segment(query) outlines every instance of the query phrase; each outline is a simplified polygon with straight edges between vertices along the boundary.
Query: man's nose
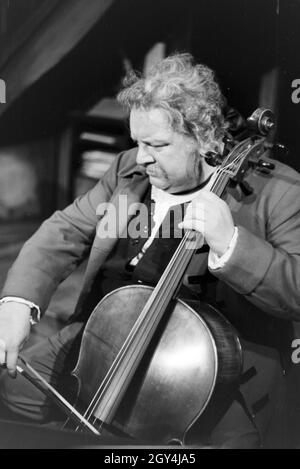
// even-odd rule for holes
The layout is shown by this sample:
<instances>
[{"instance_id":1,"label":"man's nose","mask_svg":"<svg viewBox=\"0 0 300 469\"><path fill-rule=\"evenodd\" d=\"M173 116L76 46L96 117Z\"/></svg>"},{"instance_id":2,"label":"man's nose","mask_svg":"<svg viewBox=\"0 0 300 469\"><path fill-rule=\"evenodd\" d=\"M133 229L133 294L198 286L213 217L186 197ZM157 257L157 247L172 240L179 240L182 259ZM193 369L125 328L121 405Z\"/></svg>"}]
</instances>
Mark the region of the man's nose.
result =
<instances>
[{"instance_id":1,"label":"man's nose","mask_svg":"<svg viewBox=\"0 0 300 469\"><path fill-rule=\"evenodd\" d=\"M153 155L151 154L151 150L145 146L139 145L138 151L136 159L137 164L144 165L142 164L152 163L156 160L155 159Z\"/></svg>"}]
</instances>

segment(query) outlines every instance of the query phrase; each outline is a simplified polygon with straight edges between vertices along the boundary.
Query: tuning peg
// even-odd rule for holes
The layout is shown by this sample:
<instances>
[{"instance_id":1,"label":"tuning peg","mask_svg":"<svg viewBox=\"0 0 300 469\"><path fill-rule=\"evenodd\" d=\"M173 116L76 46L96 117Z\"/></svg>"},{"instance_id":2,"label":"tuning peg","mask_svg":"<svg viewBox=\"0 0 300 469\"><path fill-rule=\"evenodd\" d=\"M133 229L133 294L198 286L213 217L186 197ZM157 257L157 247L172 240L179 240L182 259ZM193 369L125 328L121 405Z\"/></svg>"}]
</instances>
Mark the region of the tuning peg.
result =
<instances>
[{"instance_id":1,"label":"tuning peg","mask_svg":"<svg viewBox=\"0 0 300 469\"><path fill-rule=\"evenodd\" d=\"M275 126L275 117L273 112L269 109L257 108L247 120L247 122L249 129L258 134L264 136L268 134Z\"/></svg>"},{"instance_id":2,"label":"tuning peg","mask_svg":"<svg viewBox=\"0 0 300 469\"><path fill-rule=\"evenodd\" d=\"M289 152L288 148L284 145L280 143L277 143L265 142L264 146L266 150L271 150L271 152L270 157L273 158L272 153L273 151L274 155L274 158L277 159L281 159L287 156Z\"/></svg>"},{"instance_id":3,"label":"tuning peg","mask_svg":"<svg viewBox=\"0 0 300 469\"><path fill-rule=\"evenodd\" d=\"M247 196L252 194L253 193L253 189L249 184L247 181L243 181L239 183L239 185L243 193Z\"/></svg>"},{"instance_id":4,"label":"tuning peg","mask_svg":"<svg viewBox=\"0 0 300 469\"><path fill-rule=\"evenodd\" d=\"M289 152L288 148L284 145L279 143L277 143L274 145L275 149L274 147L276 158L276 159L280 159L285 157L287 156Z\"/></svg>"},{"instance_id":5,"label":"tuning peg","mask_svg":"<svg viewBox=\"0 0 300 469\"><path fill-rule=\"evenodd\" d=\"M268 173L273 170L275 169L275 164L262 160L260 160L256 163L256 167L263 172Z\"/></svg>"}]
</instances>

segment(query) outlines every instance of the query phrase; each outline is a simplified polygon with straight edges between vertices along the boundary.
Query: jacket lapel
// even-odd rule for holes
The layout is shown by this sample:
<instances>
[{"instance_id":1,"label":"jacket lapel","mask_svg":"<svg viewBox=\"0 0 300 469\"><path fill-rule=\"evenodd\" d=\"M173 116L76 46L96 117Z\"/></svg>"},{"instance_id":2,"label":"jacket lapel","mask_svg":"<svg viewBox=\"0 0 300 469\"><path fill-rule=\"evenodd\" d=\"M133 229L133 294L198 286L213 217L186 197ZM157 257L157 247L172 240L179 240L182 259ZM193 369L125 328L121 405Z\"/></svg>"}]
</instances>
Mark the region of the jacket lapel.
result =
<instances>
[{"instance_id":1,"label":"jacket lapel","mask_svg":"<svg viewBox=\"0 0 300 469\"><path fill-rule=\"evenodd\" d=\"M118 233L122 233L127 227L129 219L132 214L130 210L133 206L141 201L149 186L149 178L144 174L135 173L132 178L126 178L122 179L122 183L116 189L109 203L111 206L101 218L97 226L96 233L87 265L83 282L83 286L81 294L77 304L75 314L79 313L84 300L90 289L93 280L100 267L104 262L118 240L118 236L112 236L100 237L104 226L111 223L108 217L115 213L117 222L117 229ZM124 212L125 202L127 209L125 214Z\"/></svg>"}]
</instances>

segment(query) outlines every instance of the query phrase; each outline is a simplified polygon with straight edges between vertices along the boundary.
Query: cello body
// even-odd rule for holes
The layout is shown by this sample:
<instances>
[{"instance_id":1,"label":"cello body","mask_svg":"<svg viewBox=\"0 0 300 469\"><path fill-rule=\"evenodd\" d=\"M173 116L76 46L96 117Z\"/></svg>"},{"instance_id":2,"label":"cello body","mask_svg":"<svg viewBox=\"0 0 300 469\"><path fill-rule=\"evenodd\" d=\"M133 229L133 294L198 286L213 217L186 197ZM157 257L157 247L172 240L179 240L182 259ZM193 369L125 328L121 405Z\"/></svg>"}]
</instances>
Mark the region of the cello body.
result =
<instances>
[{"instance_id":1,"label":"cello body","mask_svg":"<svg viewBox=\"0 0 300 469\"><path fill-rule=\"evenodd\" d=\"M176 298L170 303L152 338L150 345L142 358L110 424L111 428L119 431L128 437L157 444L184 443L188 432L199 419L208 405L218 394L220 388L226 394L227 390L232 391L238 383L242 365L242 354L238 337L229 322L214 308L204 303L196 302L196 307ZM134 285L117 289L105 296L95 308L87 323L83 336L79 358L73 373L78 380L78 400L83 406L90 402L114 361L126 338L132 329L140 313L153 291L152 287L141 285ZM101 421L96 409L93 416Z\"/></svg>"}]
</instances>

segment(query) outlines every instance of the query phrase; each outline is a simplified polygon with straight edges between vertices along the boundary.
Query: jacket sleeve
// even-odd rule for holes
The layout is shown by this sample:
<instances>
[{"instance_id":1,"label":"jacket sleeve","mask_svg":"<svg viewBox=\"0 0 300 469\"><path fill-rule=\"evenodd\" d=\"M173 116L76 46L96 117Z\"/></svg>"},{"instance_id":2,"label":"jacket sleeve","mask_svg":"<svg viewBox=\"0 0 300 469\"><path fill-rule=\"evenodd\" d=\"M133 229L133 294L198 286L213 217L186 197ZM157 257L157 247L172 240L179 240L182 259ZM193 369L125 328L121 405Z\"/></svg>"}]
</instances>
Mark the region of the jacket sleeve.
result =
<instances>
[{"instance_id":1,"label":"jacket sleeve","mask_svg":"<svg viewBox=\"0 0 300 469\"><path fill-rule=\"evenodd\" d=\"M17 296L25 298L39 305L42 311L46 309L53 293L57 287L79 264L88 254L94 237L97 223L96 210L98 205L109 200L118 182L118 170L123 153L121 153L101 180L86 194L78 198L63 211L56 211L50 218L46 220L32 237L25 243L16 260L9 271L1 296Z\"/></svg>"},{"instance_id":2,"label":"jacket sleeve","mask_svg":"<svg viewBox=\"0 0 300 469\"><path fill-rule=\"evenodd\" d=\"M266 240L258 237L243 226L239 226L239 233L236 246L225 266L211 272L216 276L260 309L275 316L288 319L300 320L300 193L299 184L291 185L269 213L264 215L266 222Z\"/></svg>"}]
</instances>

